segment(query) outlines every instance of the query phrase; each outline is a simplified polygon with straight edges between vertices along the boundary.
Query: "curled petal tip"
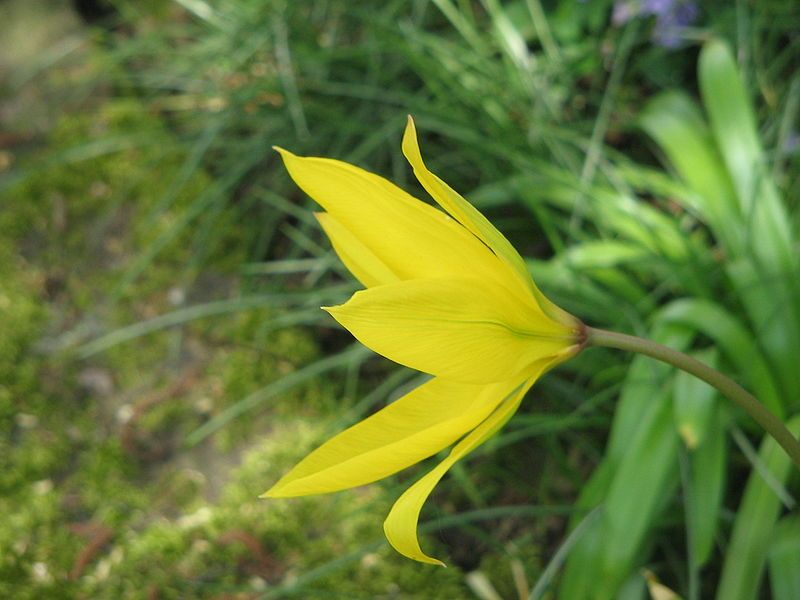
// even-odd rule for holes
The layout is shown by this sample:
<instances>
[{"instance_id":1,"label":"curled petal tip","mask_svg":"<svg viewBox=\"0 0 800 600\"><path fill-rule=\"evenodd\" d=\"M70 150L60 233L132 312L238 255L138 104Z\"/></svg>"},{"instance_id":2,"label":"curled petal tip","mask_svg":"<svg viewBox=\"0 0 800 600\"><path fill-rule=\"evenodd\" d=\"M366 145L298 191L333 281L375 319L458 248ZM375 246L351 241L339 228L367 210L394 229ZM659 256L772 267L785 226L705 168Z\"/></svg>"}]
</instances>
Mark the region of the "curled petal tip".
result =
<instances>
[{"instance_id":1,"label":"curled petal tip","mask_svg":"<svg viewBox=\"0 0 800 600\"><path fill-rule=\"evenodd\" d=\"M440 560L431 558L429 556L430 560L426 562L430 562L428 563L431 564L445 568L447 568L447 564Z\"/></svg>"},{"instance_id":2,"label":"curled petal tip","mask_svg":"<svg viewBox=\"0 0 800 600\"><path fill-rule=\"evenodd\" d=\"M440 560L423 553L419 554L410 555L402 553L407 557L421 563L430 564L439 567L447 568L447 564Z\"/></svg>"},{"instance_id":3,"label":"curled petal tip","mask_svg":"<svg viewBox=\"0 0 800 600\"><path fill-rule=\"evenodd\" d=\"M411 557L416 561L421 563L433 565L437 567L447 568L447 564L437 559L427 556L423 557Z\"/></svg>"}]
</instances>

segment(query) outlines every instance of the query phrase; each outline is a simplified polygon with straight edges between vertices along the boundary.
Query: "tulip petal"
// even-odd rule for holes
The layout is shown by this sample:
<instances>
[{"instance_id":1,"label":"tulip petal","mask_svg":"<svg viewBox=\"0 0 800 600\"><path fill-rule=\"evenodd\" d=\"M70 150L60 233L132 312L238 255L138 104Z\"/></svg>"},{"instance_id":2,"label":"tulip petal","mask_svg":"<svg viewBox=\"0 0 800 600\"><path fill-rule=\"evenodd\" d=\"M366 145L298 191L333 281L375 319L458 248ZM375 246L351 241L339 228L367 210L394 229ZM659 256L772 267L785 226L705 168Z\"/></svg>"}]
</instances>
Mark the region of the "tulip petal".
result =
<instances>
[{"instance_id":1,"label":"tulip petal","mask_svg":"<svg viewBox=\"0 0 800 600\"><path fill-rule=\"evenodd\" d=\"M281 148L277 148L290 175L298 185L346 229L400 280L431 277L481 277L521 294L525 291L492 252L469 232L443 212L414 198L386 179L344 162L323 158L297 156Z\"/></svg>"},{"instance_id":2,"label":"tulip petal","mask_svg":"<svg viewBox=\"0 0 800 600\"><path fill-rule=\"evenodd\" d=\"M306 457L266 493L265 497L286 497L331 492L366 484L392 474L432 455L451 444L487 418L492 412L516 386L513 382L502 382L486 386L479 386L434 379L420 386L376 413L335 436Z\"/></svg>"},{"instance_id":3,"label":"tulip petal","mask_svg":"<svg viewBox=\"0 0 800 600\"><path fill-rule=\"evenodd\" d=\"M455 219L491 249L516 275L520 283L531 291L545 314L564 324L574 324L578 321L571 315L550 301L537 287L531 277L523 259L504 235L492 225L490 221L462 196L427 168L421 154L413 118L409 115L402 143L403 152L412 167L419 182L437 203Z\"/></svg>"},{"instance_id":4,"label":"tulip petal","mask_svg":"<svg viewBox=\"0 0 800 600\"><path fill-rule=\"evenodd\" d=\"M521 374L539 359L551 357L576 345L576 330L557 323L535 310L531 302L524 302L480 280L425 279L400 282L357 292L343 305L325 309L362 343L376 352L403 365L444 378L467 383L488 383L509 379Z\"/></svg>"},{"instance_id":5,"label":"tulip petal","mask_svg":"<svg viewBox=\"0 0 800 600\"><path fill-rule=\"evenodd\" d=\"M330 240L334 249L342 262L355 277L366 287L371 287L399 281L398 278L390 268L345 227L329 213L319 212L314 214Z\"/></svg>"},{"instance_id":6,"label":"tulip petal","mask_svg":"<svg viewBox=\"0 0 800 600\"><path fill-rule=\"evenodd\" d=\"M384 523L384 532L391 545L400 553L409 558L422 562L445 566L442 562L425 554L420 547L417 535L417 527L420 513L423 505L433 489L443 476L454 464L497 432L514 414L525 394L538 377L538 373L523 384L518 390L509 395L491 415L456 445L445 459L403 493L393 506Z\"/></svg>"}]
</instances>

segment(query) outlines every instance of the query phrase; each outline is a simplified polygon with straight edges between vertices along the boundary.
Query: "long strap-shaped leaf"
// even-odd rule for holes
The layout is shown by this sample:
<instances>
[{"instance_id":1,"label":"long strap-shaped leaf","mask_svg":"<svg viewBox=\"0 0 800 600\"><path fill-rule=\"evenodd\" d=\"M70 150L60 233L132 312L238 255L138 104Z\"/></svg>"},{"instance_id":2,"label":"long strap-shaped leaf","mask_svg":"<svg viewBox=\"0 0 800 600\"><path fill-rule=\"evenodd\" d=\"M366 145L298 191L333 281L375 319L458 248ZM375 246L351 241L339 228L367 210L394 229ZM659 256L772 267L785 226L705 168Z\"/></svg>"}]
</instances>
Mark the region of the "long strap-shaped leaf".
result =
<instances>
[{"instance_id":1,"label":"long strap-shaped leaf","mask_svg":"<svg viewBox=\"0 0 800 600\"><path fill-rule=\"evenodd\" d=\"M698 72L700 88L713 135L731 178L740 204L747 254L729 262L728 271L749 313L757 334L777 368L777 374L784 388L786 404L796 403L800 388L800 371L796 368L800 347L800 287L798 283L798 266L789 217L768 171L766 157L759 140L754 113L733 55L727 45L720 41L712 41L704 47L700 57Z\"/></svg>"},{"instance_id":2,"label":"long strap-shaped leaf","mask_svg":"<svg viewBox=\"0 0 800 600\"><path fill-rule=\"evenodd\" d=\"M759 597L759 587L768 553L773 540L773 534L781 506L780 500L769 483L765 481L761 474L754 471L749 478L742 501L738 510L730 543L726 551L726 558L716 596L717 600L754 600ZM759 459L769 474L779 483L784 483L790 474L792 466L789 458L772 438L767 437L762 444L759 454ZM793 418L788 424L789 429L797 436L800 432L800 415Z\"/></svg>"},{"instance_id":3,"label":"long strap-shaped leaf","mask_svg":"<svg viewBox=\"0 0 800 600\"><path fill-rule=\"evenodd\" d=\"M610 440L604 459L581 494L578 505L585 509L603 503L603 516L590 527L573 550L568 560L558 597L567 600L583 600L614 597L630 571L640 563L647 534L678 482L677 469L678 438L672 418L671 388L674 371L669 367L643 357L636 357L632 362L620 395ZM657 324L650 336L672 347L687 348L692 338L692 332L681 324Z\"/></svg>"},{"instance_id":4,"label":"long strap-shaped leaf","mask_svg":"<svg viewBox=\"0 0 800 600\"><path fill-rule=\"evenodd\" d=\"M740 321L721 305L710 300L700 299L682 299L667 305L662 311L660 317L664 322L681 323L690 327L712 339L725 356L746 379L747 384L761 401L779 416L784 414L781 397L776 383L766 360L755 342L751 333Z\"/></svg>"},{"instance_id":5,"label":"long strap-shaped leaf","mask_svg":"<svg viewBox=\"0 0 800 600\"><path fill-rule=\"evenodd\" d=\"M784 519L776 526L774 540L770 548L769 561L771 589L775 600L795 600L800 597L800 516L796 515Z\"/></svg>"},{"instance_id":6,"label":"long strap-shaped leaf","mask_svg":"<svg viewBox=\"0 0 800 600\"><path fill-rule=\"evenodd\" d=\"M694 190L695 194L683 199L689 209L695 211L709 225L726 252L724 270L746 309L755 334L766 353L782 392L777 398L781 402L769 405L775 411L778 404L793 406L800 397L800 371L796 367L796 356L800 355L800 274L793 247L794 239L788 214L768 173L765 154L759 141L753 110L732 54L724 43L712 40L701 51L698 77L709 124L689 97L677 92L663 94L650 103L643 113L640 122L644 129L659 145L681 178Z\"/></svg>"}]
</instances>

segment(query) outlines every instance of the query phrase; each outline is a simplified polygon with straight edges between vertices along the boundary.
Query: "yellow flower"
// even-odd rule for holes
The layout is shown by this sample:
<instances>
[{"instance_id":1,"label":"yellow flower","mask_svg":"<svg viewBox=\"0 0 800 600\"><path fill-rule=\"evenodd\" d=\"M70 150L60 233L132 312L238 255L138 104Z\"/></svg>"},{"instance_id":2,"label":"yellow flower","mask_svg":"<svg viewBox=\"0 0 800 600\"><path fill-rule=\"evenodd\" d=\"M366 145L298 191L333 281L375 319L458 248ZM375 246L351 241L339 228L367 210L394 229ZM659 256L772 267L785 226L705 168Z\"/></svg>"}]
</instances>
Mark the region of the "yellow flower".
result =
<instances>
[{"instance_id":1,"label":"yellow flower","mask_svg":"<svg viewBox=\"0 0 800 600\"><path fill-rule=\"evenodd\" d=\"M291 497L336 491L376 481L431 456L457 441L447 457L397 499L384 524L385 536L398 552L417 561L443 564L422 552L416 535L421 507L438 481L453 464L493 435L514 414L526 392L543 373L579 351L582 344L582 324L550 301L537 288L519 254L476 208L425 167L418 145L413 120L409 117L402 148L420 183L446 213L416 199L383 178L346 163L325 158L299 157L278 147L290 175L301 188L326 210L316 216L344 264L367 289L355 293L346 304L325 309L367 347L399 363L432 375L433 379L318 447L262 496Z\"/></svg>"}]
</instances>

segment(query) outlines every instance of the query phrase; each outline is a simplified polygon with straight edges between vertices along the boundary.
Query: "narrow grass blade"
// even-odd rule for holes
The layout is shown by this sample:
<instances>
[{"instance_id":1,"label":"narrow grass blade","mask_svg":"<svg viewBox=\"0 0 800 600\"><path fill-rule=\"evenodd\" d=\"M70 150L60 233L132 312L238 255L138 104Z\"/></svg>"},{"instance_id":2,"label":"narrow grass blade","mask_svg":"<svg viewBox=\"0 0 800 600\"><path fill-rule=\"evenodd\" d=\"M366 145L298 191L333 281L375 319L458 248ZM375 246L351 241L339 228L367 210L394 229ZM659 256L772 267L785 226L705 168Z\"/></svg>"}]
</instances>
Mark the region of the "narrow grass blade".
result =
<instances>
[{"instance_id":1,"label":"narrow grass blade","mask_svg":"<svg viewBox=\"0 0 800 600\"><path fill-rule=\"evenodd\" d=\"M719 40L713 40L705 45L699 59L698 76L704 104L708 113L713 134L735 186L742 214L753 221L753 233L770 236L757 240L767 254L763 256L781 260L776 264L784 264L792 257L791 235L786 214L766 169L766 162L759 138L751 103L731 51L725 43Z\"/></svg>"},{"instance_id":2,"label":"narrow grass blade","mask_svg":"<svg viewBox=\"0 0 800 600\"><path fill-rule=\"evenodd\" d=\"M120 328L78 347L75 351L80 358L87 358L117 345L157 331L181 325L199 319L247 310L291 306L298 303L311 301L317 303L324 301L325 299L340 298L353 289L351 284L343 286L336 286L327 290L315 290L311 292L272 294L257 295L225 300L216 301L188 307L160 315L151 319ZM298 324L312 319L313 313L309 310L302 310L293 313L293 318L286 315L279 315L273 318L279 318L286 324ZM319 311L315 306L315 312Z\"/></svg>"},{"instance_id":3,"label":"narrow grass blade","mask_svg":"<svg viewBox=\"0 0 800 600\"><path fill-rule=\"evenodd\" d=\"M562 566L571 550L580 539L584 536L595 521L601 516L602 506L598 506L590 511L572 530L559 547L540 576L530 594L527 600L540 600L550 587L555 576Z\"/></svg>"},{"instance_id":4,"label":"narrow grass blade","mask_svg":"<svg viewBox=\"0 0 800 600\"><path fill-rule=\"evenodd\" d=\"M674 428L670 395L664 392L654 398L651 391L650 397L641 401L649 403L647 411L642 414L635 435L628 440L626 451L604 501L608 527L602 551L604 569L597 588L610 597L614 595L629 573L643 558L641 554L647 534L654 525L658 515L669 500L677 484L677 463L678 437Z\"/></svg>"}]
</instances>

